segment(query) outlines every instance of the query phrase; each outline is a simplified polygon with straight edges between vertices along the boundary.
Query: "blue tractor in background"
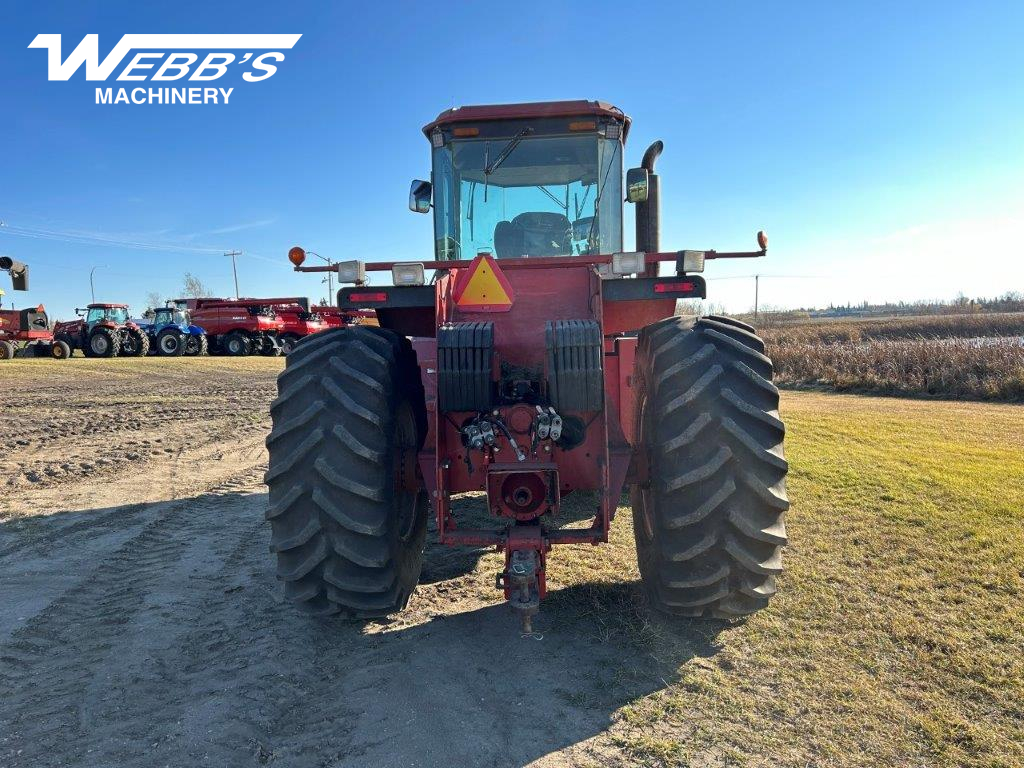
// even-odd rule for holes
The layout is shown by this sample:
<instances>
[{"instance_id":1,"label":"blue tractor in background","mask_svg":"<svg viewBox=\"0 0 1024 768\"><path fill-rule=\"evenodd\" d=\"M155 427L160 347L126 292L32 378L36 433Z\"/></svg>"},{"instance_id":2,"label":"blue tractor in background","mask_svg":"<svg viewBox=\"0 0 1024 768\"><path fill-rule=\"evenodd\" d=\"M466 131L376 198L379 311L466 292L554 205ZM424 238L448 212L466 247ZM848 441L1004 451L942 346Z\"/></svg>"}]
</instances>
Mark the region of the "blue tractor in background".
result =
<instances>
[{"instance_id":1,"label":"blue tractor in background","mask_svg":"<svg viewBox=\"0 0 1024 768\"><path fill-rule=\"evenodd\" d=\"M187 311L174 307L158 307L151 310L152 314L151 319L138 321L139 327L149 336L153 353L164 356L178 356L185 355L194 356L208 354L208 341L204 329L191 323Z\"/></svg>"}]
</instances>

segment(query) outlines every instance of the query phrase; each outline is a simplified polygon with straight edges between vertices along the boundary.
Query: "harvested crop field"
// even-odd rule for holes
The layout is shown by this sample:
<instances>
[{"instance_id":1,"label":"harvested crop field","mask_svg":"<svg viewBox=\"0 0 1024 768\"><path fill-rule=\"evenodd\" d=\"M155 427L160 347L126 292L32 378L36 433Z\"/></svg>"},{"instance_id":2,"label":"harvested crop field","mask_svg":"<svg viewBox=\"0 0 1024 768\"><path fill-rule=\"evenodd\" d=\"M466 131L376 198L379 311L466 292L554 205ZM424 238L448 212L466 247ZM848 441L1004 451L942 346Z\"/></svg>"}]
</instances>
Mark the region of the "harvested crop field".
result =
<instances>
[{"instance_id":1,"label":"harvested crop field","mask_svg":"<svg viewBox=\"0 0 1024 768\"><path fill-rule=\"evenodd\" d=\"M628 510L620 509L609 547L556 549L549 562L551 594L535 624L542 636L523 638L493 588L496 554L428 547L421 584L407 612L388 623L306 619L280 601L263 513L267 414L280 359L20 360L0 365L0 767L71 765L486 766L1024 766L1024 406L784 392L791 466L788 568L771 608L741 624L669 621L648 614L638 588Z\"/></svg>"}]
</instances>

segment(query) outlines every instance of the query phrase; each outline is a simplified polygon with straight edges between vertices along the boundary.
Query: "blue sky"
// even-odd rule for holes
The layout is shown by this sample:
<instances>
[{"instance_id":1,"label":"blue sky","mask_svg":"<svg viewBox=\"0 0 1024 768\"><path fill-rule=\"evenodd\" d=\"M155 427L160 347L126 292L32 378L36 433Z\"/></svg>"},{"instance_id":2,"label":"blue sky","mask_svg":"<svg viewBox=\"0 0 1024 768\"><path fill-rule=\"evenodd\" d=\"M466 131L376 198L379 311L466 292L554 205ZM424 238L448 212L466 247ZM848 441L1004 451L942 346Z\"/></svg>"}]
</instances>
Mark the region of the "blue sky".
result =
<instances>
[{"instance_id":1,"label":"blue sky","mask_svg":"<svg viewBox=\"0 0 1024 768\"><path fill-rule=\"evenodd\" d=\"M242 294L324 295L318 279L290 272L284 255L295 242L334 259L430 259L431 224L406 209L409 179L429 173L428 146L419 128L450 105L578 98L610 100L634 118L625 162L635 165L650 140L662 138L663 248L748 249L760 227L772 238L767 261L709 263L710 298L740 312L752 303L754 271L762 273L761 302L781 306L998 294L1024 288L1024 45L1024 3L788 4L628 4L590 1L583 3L174 3L6 3L0 45L0 252L32 264L32 292L5 296L20 306L42 302L61 318L89 300L89 270L96 269L97 299L141 304L149 291L175 295L189 270L220 295L233 293L230 260L217 253L236 247ZM229 106L97 105L83 68L68 82L46 81L46 52L26 47L38 33L62 34L65 57L87 33L97 33L102 57L125 33L300 33L302 37L269 80L250 84L231 74L214 84L235 89Z\"/></svg>"}]
</instances>

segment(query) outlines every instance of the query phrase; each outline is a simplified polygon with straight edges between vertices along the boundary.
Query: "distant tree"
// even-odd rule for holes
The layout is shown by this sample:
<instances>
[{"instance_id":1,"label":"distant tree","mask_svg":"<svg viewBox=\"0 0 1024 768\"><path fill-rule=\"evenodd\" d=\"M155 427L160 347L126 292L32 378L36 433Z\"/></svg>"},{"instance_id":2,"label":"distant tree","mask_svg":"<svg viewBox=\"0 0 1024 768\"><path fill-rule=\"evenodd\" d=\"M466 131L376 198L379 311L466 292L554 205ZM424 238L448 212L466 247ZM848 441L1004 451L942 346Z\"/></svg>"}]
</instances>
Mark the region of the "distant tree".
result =
<instances>
[{"instance_id":1,"label":"distant tree","mask_svg":"<svg viewBox=\"0 0 1024 768\"><path fill-rule=\"evenodd\" d=\"M208 290L199 278L189 272L185 274L182 292L182 296L186 298L204 298L212 296L212 292Z\"/></svg>"},{"instance_id":2,"label":"distant tree","mask_svg":"<svg viewBox=\"0 0 1024 768\"><path fill-rule=\"evenodd\" d=\"M146 308L142 316L150 320L154 315L154 309L163 305L163 300L160 293L155 291L152 291L147 293L145 302Z\"/></svg>"}]
</instances>

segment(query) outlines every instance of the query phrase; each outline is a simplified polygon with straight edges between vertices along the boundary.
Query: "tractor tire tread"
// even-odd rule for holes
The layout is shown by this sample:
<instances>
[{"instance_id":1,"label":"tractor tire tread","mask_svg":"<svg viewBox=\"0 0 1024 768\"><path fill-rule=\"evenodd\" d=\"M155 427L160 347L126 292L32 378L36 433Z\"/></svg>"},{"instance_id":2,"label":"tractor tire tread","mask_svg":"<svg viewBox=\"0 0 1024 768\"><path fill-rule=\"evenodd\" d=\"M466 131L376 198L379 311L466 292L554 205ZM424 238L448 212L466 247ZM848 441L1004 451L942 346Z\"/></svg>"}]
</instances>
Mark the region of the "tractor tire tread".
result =
<instances>
[{"instance_id":1,"label":"tractor tire tread","mask_svg":"<svg viewBox=\"0 0 1024 768\"><path fill-rule=\"evenodd\" d=\"M633 487L634 517L641 574L654 607L670 614L733 620L765 607L776 590L775 577L782 572L782 548L788 543L784 518L789 505L784 483L788 468L783 449L785 428L778 412L779 391L772 382L773 368L761 341L746 324L714 315L693 322L676 317L641 330L637 356L639 396L646 404L646 426L640 418L637 427L651 456L652 477L648 488ZM651 517L643 517L646 499L652 504Z\"/></svg>"},{"instance_id":2,"label":"tractor tire tread","mask_svg":"<svg viewBox=\"0 0 1024 768\"><path fill-rule=\"evenodd\" d=\"M385 329L341 329L326 331L296 344L286 359L286 367L278 379L278 395L271 406L273 428L266 442L271 455L266 481L271 490L266 516L271 526L271 550L276 554L285 596L311 615L341 614L355 618L382 617L404 608L418 580L426 531L426 493L421 489L412 496L412 522L408 534L400 537L392 460L398 411L407 400L414 411L425 410L422 387L409 340Z\"/></svg>"}]
</instances>

